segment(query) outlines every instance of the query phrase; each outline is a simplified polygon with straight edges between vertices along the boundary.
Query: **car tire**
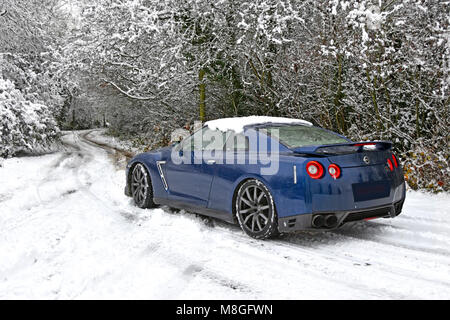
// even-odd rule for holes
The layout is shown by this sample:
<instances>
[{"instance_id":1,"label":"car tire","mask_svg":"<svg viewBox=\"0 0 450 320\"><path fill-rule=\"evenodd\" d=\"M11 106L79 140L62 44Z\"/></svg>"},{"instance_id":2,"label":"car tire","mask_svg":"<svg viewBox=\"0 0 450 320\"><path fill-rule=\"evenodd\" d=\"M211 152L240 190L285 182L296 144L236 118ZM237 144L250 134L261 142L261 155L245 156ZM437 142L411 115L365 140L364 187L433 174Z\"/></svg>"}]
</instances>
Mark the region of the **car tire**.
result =
<instances>
[{"instance_id":1,"label":"car tire","mask_svg":"<svg viewBox=\"0 0 450 320\"><path fill-rule=\"evenodd\" d=\"M152 208L156 206L153 200L153 191L150 176L147 170L142 163L137 163L133 168L131 172L130 179L130 186L131 196L136 206L143 209L148 208Z\"/></svg>"},{"instance_id":2,"label":"car tire","mask_svg":"<svg viewBox=\"0 0 450 320\"><path fill-rule=\"evenodd\" d=\"M242 230L251 237L257 239L266 239L274 237L279 234L277 217L275 205L271 194L267 187L260 181L256 179L251 179L244 182L238 189L234 204L236 217Z\"/></svg>"}]
</instances>

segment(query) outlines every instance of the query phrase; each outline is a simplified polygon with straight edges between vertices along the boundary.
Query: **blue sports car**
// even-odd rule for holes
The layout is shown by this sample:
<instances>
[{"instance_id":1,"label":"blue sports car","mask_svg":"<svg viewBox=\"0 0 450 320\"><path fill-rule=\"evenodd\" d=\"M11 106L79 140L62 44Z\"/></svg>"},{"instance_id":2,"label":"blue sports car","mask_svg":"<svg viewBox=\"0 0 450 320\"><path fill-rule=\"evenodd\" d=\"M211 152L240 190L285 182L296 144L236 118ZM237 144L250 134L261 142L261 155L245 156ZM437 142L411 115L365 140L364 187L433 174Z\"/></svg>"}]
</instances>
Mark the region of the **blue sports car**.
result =
<instances>
[{"instance_id":1,"label":"blue sports car","mask_svg":"<svg viewBox=\"0 0 450 320\"><path fill-rule=\"evenodd\" d=\"M238 224L249 236L259 239L265 239L283 233L301 230L332 230L352 221L365 220L382 217L392 218L400 214L405 198L405 185L403 171L398 160L391 150L393 143L385 141L354 142L339 134L314 126L307 121L274 117L253 117L220 119L207 122L197 131L171 146L137 155L127 164L125 194L133 198L135 204L142 209L162 205L188 210Z\"/></svg>"}]
</instances>

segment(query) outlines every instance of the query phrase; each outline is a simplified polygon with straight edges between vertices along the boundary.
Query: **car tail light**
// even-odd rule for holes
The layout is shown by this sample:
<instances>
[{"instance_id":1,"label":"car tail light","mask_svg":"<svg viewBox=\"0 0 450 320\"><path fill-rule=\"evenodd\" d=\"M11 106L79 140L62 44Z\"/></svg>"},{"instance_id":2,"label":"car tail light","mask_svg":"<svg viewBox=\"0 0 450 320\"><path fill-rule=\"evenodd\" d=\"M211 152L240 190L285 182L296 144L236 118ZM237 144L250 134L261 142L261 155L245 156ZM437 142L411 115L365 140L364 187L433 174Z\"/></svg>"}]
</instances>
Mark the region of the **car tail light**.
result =
<instances>
[{"instance_id":1,"label":"car tail light","mask_svg":"<svg viewBox=\"0 0 450 320\"><path fill-rule=\"evenodd\" d=\"M393 165L390 159L387 159L387 164L391 172L392 170L393 172L394 168Z\"/></svg>"},{"instance_id":2,"label":"car tail light","mask_svg":"<svg viewBox=\"0 0 450 320\"><path fill-rule=\"evenodd\" d=\"M306 166L306 170L309 176L314 179L320 179L323 175L324 170L322 165L319 162L315 161L309 161Z\"/></svg>"},{"instance_id":3,"label":"car tail light","mask_svg":"<svg viewBox=\"0 0 450 320\"><path fill-rule=\"evenodd\" d=\"M392 156L393 163L397 169L398 166L398 162L396 157L393 153Z\"/></svg>"},{"instance_id":4,"label":"car tail light","mask_svg":"<svg viewBox=\"0 0 450 320\"><path fill-rule=\"evenodd\" d=\"M358 143L353 145L356 147L362 147L364 151L365 150L368 151L373 151L377 150L377 144L375 143Z\"/></svg>"},{"instance_id":5,"label":"car tail light","mask_svg":"<svg viewBox=\"0 0 450 320\"><path fill-rule=\"evenodd\" d=\"M328 168L328 173L335 179L339 178L341 174L341 171L339 167L335 164L331 164Z\"/></svg>"},{"instance_id":6,"label":"car tail light","mask_svg":"<svg viewBox=\"0 0 450 320\"><path fill-rule=\"evenodd\" d=\"M357 143L359 144L354 144L354 146L367 146L376 145L376 143Z\"/></svg>"}]
</instances>

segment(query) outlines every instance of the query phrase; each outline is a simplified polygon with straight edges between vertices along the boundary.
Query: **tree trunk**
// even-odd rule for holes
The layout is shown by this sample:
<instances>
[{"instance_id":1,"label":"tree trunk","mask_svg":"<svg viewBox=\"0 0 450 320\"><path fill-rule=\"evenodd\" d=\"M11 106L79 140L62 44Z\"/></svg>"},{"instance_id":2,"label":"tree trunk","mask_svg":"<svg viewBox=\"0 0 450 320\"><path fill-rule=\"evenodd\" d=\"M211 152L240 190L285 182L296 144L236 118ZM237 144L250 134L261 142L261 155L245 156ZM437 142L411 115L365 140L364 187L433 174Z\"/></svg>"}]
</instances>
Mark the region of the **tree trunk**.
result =
<instances>
[{"instance_id":1,"label":"tree trunk","mask_svg":"<svg viewBox=\"0 0 450 320\"><path fill-rule=\"evenodd\" d=\"M205 71L202 69L200 69L199 74L199 82L200 80L199 89L199 117L201 122L204 122L205 120L205 84L203 80L204 80Z\"/></svg>"}]
</instances>

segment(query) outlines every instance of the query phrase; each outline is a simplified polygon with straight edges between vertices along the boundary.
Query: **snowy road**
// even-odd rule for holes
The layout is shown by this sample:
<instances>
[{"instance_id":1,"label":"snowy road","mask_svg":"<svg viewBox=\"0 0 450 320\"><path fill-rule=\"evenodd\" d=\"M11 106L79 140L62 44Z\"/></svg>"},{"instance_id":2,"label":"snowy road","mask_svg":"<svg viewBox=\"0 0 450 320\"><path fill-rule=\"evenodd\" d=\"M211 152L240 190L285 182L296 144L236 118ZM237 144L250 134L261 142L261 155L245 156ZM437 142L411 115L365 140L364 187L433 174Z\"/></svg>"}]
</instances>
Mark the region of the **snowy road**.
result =
<instances>
[{"instance_id":1,"label":"snowy road","mask_svg":"<svg viewBox=\"0 0 450 320\"><path fill-rule=\"evenodd\" d=\"M87 141L83 133L68 133L64 138L66 150L59 153L37 157L5 159L0 170L0 299L24 298L39 299L126 298L165 299L386 299L450 299L450 198L449 194L431 195L415 192L408 192L403 214L396 219L381 219L349 225L336 232L292 234L276 240L259 241L248 238L237 227L218 222L212 226L194 215L182 212L175 213L165 208L142 210L133 206L129 198L123 195L124 180L123 159L120 155Z\"/></svg>"}]
</instances>

